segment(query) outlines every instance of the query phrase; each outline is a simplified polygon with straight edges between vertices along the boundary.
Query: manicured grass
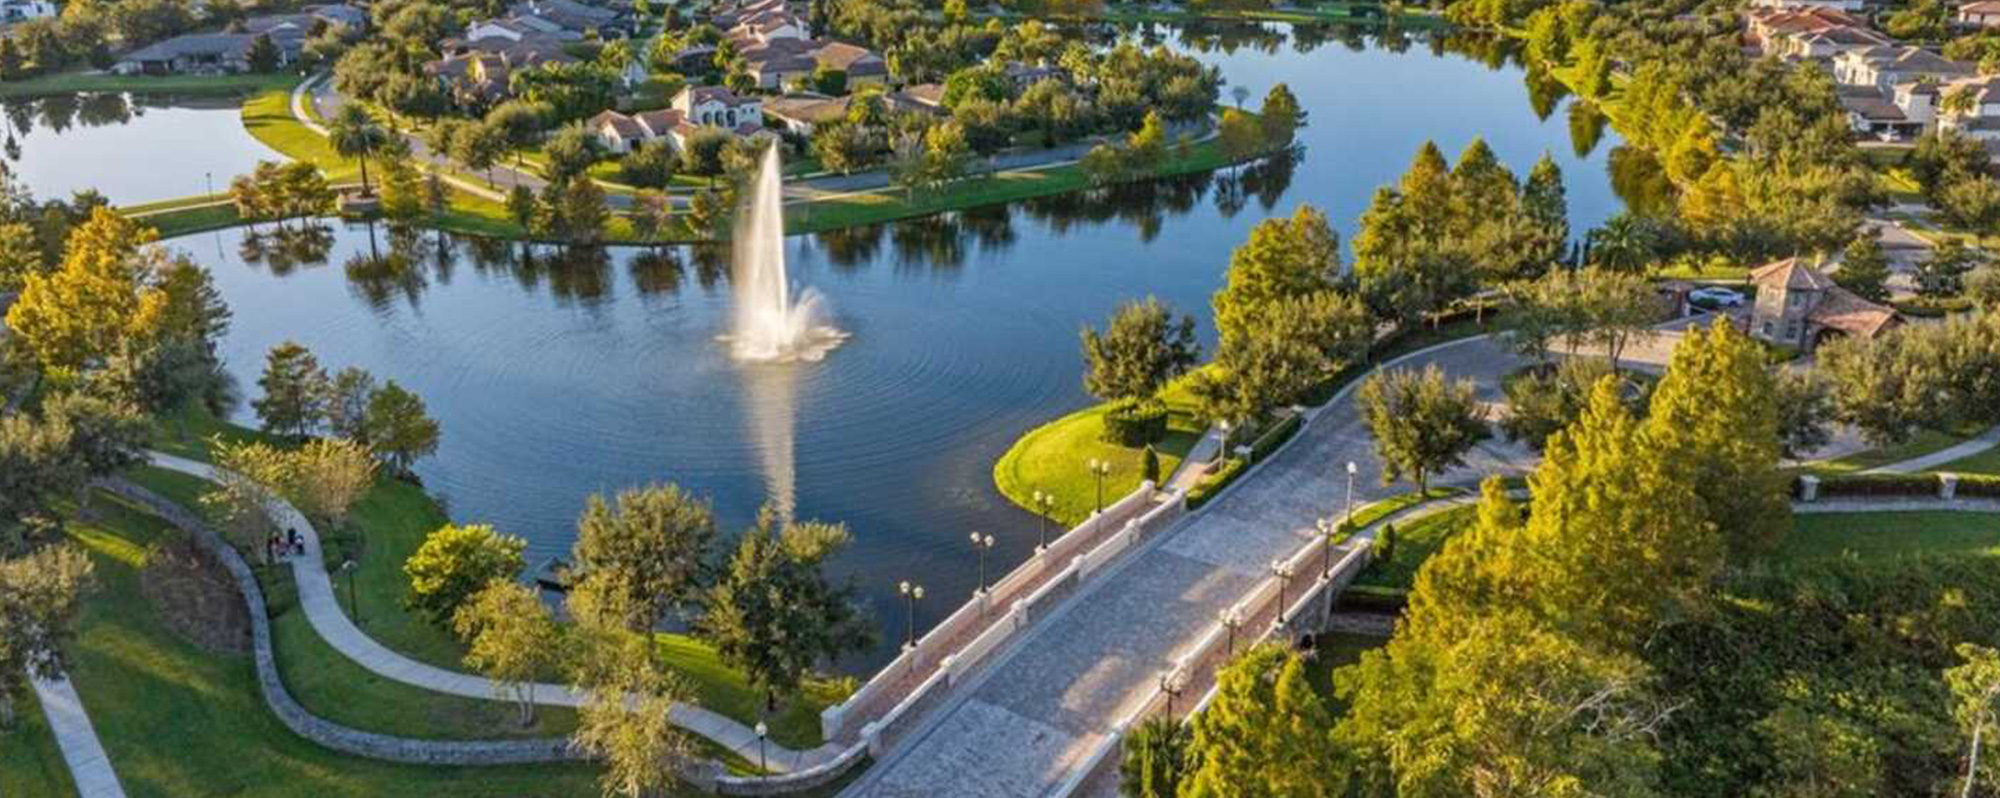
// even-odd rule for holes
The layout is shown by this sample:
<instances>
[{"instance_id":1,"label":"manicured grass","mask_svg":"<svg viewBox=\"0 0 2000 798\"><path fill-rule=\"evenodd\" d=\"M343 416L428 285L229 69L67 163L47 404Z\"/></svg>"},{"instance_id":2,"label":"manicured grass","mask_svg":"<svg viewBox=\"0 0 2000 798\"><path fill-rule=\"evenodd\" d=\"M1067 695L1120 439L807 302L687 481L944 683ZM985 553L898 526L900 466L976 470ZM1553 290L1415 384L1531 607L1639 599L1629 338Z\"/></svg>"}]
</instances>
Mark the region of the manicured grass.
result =
<instances>
[{"instance_id":1,"label":"manicured grass","mask_svg":"<svg viewBox=\"0 0 2000 798\"><path fill-rule=\"evenodd\" d=\"M11 730L0 730L0 795L10 796L73 795L74 787L68 768L32 689L26 689L14 704L16 724Z\"/></svg>"},{"instance_id":2,"label":"manicured grass","mask_svg":"<svg viewBox=\"0 0 2000 798\"><path fill-rule=\"evenodd\" d=\"M1085 466L1092 458L1111 462L1112 470L1103 480L1103 500L1106 505L1130 493L1143 479L1143 449L1123 447L1101 440L1105 417L1112 405L1098 404L1063 417L1028 432L997 461L993 469L995 483L1001 493L1018 506L1034 509L1032 498L1036 491L1052 494L1056 498L1051 516L1063 530L1087 519L1098 503L1098 480ZM1168 435L1154 446L1159 458L1161 479L1166 479L1201 437L1203 427L1185 412L1171 411Z\"/></svg>"},{"instance_id":3,"label":"manicured grass","mask_svg":"<svg viewBox=\"0 0 2000 798\"><path fill-rule=\"evenodd\" d=\"M86 603L73 678L126 791L133 796L235 795L300 797L411 795L445 798L503 795L587 795L596 792L594 766L573 764L469 769L388 764L340 755L296 737L270 714L258 694L252 664L248 656L217 654L200 650L160 623L139 586L139 573L153 547L179 534L159 520L102 497L94 504L101 522L71 522L69 536L89 552L97 567L98 589Z\"/></svg>"},{"instance_id":4,"label":"manicured grass","mask_svg":"<svg viewBox=\"0 0 2000 798\"><path fill-rule=\"evenodd\" d=\"M162 239L239 226L242 220L233 204L224 204L199 207L182 207L148 215L138 220L157 229Z\"/></svg>"},{"instance_id":5,"label":"manicured grass","mask_svg":"<svg viewBox=\"0 0 2000 798\"><path fill-rule=\"evenodd\" d=\"M203 76L195 75L149 76L142 75L86 74L79 72L67 72L14 81L0 81L0 97L15 97L83 92L141 92L187 94L234 94L295 85L300 78L290 75L260 75L256 74Z\"/></svg>"},{"instance_id":6,"label":"manicured grass","mask_svg":"<svg viewBox=\"0 0 2000 798\"><path fill-rule=\"evenodd\" d=\"M1934 453L1962 442L1967 438L1978 433L1975 428L1956 431L1964 434L1949 434L1932 430L1921 430L1904 443L1858 452L1833 459L1806 463L1796 471L1820 475L1835 475L1853 473Z\"/></svg>"},{"instance_id":7,"label":"manicured grass","mask_svg":"<svg viewBox=\"0 0 2000 798\"><path fill-rule=\"evenodd\" d=\"M1937 472L1995 475L2000 477L2000 446L1940 466L1931 470Z\"/></svg>"},{"instance_id":8,"label":"manicured grass","mask_svg":"<svg viewBox=\"0 0 2000 798\"><path fill-rule=\"evenodd\" d=\"M1392 559L1377 558L1356 580L1354 584L1407 591L1412 589L1416 574L1423 564L1452 536L1471 526L1477 519L1477 507L1469 505L1439 512L1397 526Z\"/></svg>"},{"instance_id":9,"label":"manicured grass","mask_svg":"<svg viewBox=\"0 0 2000 798\"><path fill-rule=\"evenodd\" d=\"M357 565L352 579L355 595L349 596L349 578L334 573L333 587L343 609L358 603L358 626L377 641L402 654L442 668L462 671L463 646L452 634L402 606L409 584L401 566L431 532L449 521L434 501L416 485L386 477L353 508L346 532L323 536L327 566L334 569L353 552ZM764 701L739 672L725 665L711 646L685 635L660 634L659 639L669 665L688 679L697 703L748 725L757 721ZM812 748L824 742L818 716L820 710L844 697L844 690L831 681L811 683L802 701L787 702L769 722L772 740L792 748ZM267 435L218 421L202 412L183 413L166 424L185 427L186 437L156 429L155 446L194 459L207 459L206 440L220 433L226 440L271 439ZM194 507L207 487L202 480L156 468L141 468L132 478L182 505ZM339 657L357 678L375 679L319 640L317 646L302 650L304 663L316 663L321 656ZM300 633L317 638L299 615Z\"/></svg>"},{"instance_id":10,"label":"manicured grass","mask_svg":"<svg viewBox=\"0 0 2000 798\"><path fill-rule=\"evenodd\" d=\"M1930 512L1834 513L1795 514L1793 528L1770 558L1784 563L1856 557L1865 561L1917 554L1938 554L2000 558L2000 513L1934 511Z\"/></svg>"},{"instance_id":11,"label":"manicured grass","mask_svg":"<svg viewBox=\"0 0 2000 798\"><path fill-rule=\"evenodd\" d=\"M294 84L267 89L244 103L241 114L244 127L255 138L291 159L313 163L332 182L358 181L360 174L359 162L341 157L332 149L326 138L309 129L291 114L290 95Z\"/></svg>"}]
</instances>

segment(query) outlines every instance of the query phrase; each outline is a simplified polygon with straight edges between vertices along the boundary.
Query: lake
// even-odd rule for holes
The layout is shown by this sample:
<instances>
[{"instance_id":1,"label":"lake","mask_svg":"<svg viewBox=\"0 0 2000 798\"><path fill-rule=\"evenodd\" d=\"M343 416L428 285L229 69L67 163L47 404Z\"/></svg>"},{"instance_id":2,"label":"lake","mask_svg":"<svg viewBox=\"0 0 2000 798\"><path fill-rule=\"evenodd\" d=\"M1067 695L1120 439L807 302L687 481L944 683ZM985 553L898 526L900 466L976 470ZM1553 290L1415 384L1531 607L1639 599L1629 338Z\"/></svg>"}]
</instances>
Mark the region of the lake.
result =
<instances>
[{"instance_id":1,"label":"lake","mask_svg":"<svg viewBox=\"0 0 2000 798\"><path fill-rule=\"evenodd\" d=\"M0 100L0 118L5 118L5 159L0 164L39 199L67 199L76 191L94 189L104 194L115 207L197 195L227 189L232 176L252 171L259 160L283 160L283 156L259 142L242 127L239 96L165 96L95 93Z\"/></svg>"},{"instance_id":2,"label":"lake","mask_svg":"<svg viewBox=\"0 0 2000 798\"><path fill-rule=\"evenodd\" d=\"M1153 294L1207 322L1210 295L1221 285L1229 254L1257 221L1309 202L1324 208L1348 236L1375 187L1397 178L1422 141L1432 138L1452 156L1479 134L1518 175L1549 151L1565 171L1574 230L1585 230L1621 206L1607 178L1608 131L1584 130L1587 147L1574 146L1567 104L1541 88L1532 96L1521 70L1407 41L1400 50L1360 36L1310 47L1259 37L1240 47L1181 34L1178 38L1259 98L1273 82L1288 82L1311 116L1299 158L1262 167L789 240L793 279L822 293L851 339L821 362L778 366L733 363L717 338L729 321L726 267L682 249L650 254L625 248L575 260L520 258L517 244L445 238L450 257L438 260L436 235L398 236L362 225L341 226L303 255L230 231L178 239L173 243L212 265L236 318L223 350L233 372L251 392L268 347L289 338L309 346L329 370L357 364L420 393L443 424L443 446L418 470L459 522L486 522L529 540L531 560L567 552L586 495L669 480L711 497L729 530L741 529L768 499L787 505L800 517L847 523L856 540L833 569L855 579L884 627L885 646L845 666L864 669L891 654L903 617L893 586L906 578L928 588L919 624L955 609L975 588L977 561L965 538L974 529L996 536L995 573L1028 555L1036 539L1035 519L1008 504L991 485L992 462L1025 430L1084 405L1077 329L1103 320L1121 301Z\"/></svg>"}]
</instances>

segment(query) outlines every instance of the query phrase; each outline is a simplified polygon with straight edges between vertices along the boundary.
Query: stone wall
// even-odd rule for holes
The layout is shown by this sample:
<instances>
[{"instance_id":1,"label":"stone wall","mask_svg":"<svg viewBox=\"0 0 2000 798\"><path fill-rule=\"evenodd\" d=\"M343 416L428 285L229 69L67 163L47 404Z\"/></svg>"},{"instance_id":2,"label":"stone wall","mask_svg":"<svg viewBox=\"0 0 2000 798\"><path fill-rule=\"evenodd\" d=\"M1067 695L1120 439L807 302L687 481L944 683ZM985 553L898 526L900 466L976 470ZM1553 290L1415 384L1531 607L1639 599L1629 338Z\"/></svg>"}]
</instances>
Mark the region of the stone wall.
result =
<instances>
[{"instance_id":1,"label":"stone wall","mask_svg":"<svg viewBox=\"0 0 2000 798\"><path fill-rule=\"evenodd\" d=\"M501 741L454 741L405 738L348 728L311 714L290 695L283 682L276 664L266 603L254 574L239 553L201 520L181 506L128 481L116 478L99 482L99 487L140 505L187 533L195 543L208 551L231 573L249 609L257 679L266 704L285 726L303 738L336 751L367 758L404 763L458 766L514 764L567 761L583 758L569 747L567 738L545 738Z\"/></svg>"}]
</instances>

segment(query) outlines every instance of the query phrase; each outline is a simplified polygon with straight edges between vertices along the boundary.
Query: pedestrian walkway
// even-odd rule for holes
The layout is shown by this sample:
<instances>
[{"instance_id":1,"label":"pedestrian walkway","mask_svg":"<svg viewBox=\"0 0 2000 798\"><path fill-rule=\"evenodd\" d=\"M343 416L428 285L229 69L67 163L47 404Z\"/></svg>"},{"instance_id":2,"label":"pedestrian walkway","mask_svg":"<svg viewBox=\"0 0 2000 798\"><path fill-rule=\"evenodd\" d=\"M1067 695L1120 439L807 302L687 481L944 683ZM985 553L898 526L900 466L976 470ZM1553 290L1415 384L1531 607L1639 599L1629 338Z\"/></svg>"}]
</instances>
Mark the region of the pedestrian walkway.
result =
<instances>
[{"instance_id":1,"label":"pedestrian walkway","mask_svg":"<svg viewBox=\"0 0 2000 798\"><path fill-rule=\"evenodd\" d=\"M274 521L280 529L297 529L304 541L305 554L290 557L300 605L312 627L328 644L364 668L393 681L443 693L476 699L511 700L511 694L485 678L440 668L408 658L383 646L360 630L342 610L333 589L316 529L297 509L279 499L274 506ZM730 718L694 705L676 704L671 717L676 725L725 747L751 761L760 761L760 748L769 770L782 773L805 768L833 759L841 750L830 744L801 752L758 738L752 729ZM148 452L153 465L215 482L220 472L215 466L160 452ZM537 704L575 707L584 697L564 685L545 683L534 685L534 699Z\"/></svg>"},{"instance_id":2,"label":"pedestrian walkway","mask_svg":"<svg viewBox=\"0 0 2000 798\"><path fill-rule=\"evenodd\" d=\"M81 798L124 798L125 793L109 761L105 751L75 689L67 675L52 680L38 679L32 680L38 699Z\"/></svg>"},{"instance_id":3,"label":"pedestrian walkway","mask_svg":"<svg viewBox=\"0 0 2000 798\"><path fill-rule=\"evenodd\" d=\"M1902 474L1923 472L1991 449L2000 444L2000 426L1996 426L1971 439L1933 453L1865 470L1864 474Z\"/></svg>"}]
</instances>

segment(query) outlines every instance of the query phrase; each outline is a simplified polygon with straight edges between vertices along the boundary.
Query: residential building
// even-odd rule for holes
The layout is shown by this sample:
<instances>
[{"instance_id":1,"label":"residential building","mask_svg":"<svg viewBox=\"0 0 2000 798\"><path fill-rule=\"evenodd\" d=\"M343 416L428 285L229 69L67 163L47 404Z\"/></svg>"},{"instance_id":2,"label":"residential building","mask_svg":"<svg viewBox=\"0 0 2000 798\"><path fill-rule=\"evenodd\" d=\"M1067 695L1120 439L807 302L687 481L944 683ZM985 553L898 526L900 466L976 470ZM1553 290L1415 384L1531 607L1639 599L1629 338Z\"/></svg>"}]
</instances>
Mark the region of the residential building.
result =
<instances>
[{"instance_id":1,"label":"residential building","mask_svg":"<svg viewBox=\"0 0 2000 798\"><path fill-rule=\"evenodd\" d=\"M1838 85L1835 97L1847 115L1851 129L1858 134L1876 137L1886 141L1913 137L1924 133L1925 122L1911 120L1908 114L1894 101L1894 95L1887 94L1872 86Z\"/></svg>"},{"instance_id":2,"label":"residential building","mask_svg":"<svg viewBox=\"0 0 2000 798\"><path fill-rule=\"evenodd\" d=\"M741 132L746 126L753 131L763 127L764 121L760 104L757 100L738 96L723 86L686 86L673 98L672 107L681 113L684 119L695 126L711 126Z\"/></svg>"},{"instance_id":3,"label":"residential building","mask_svg":"<svg viewBox=\"0 0 2000 798\"><path fill-rule=\"evenodd\" d=\"M1917 82L1900 84L1895 87L1892 99L1907 120L1921 126L1920 130L1927 132L1935 128L1938 97L1942 85L1932 81Z\"/></svg>"},{"instance_id":4,"label":"residential building","mask_svg":"<svg viewBox=\"0 0 2000 798\"><path fill-rule=\"evenodd\" d=\"M1985 140L2000 139L2000 76L1986 76L1961 79L1944 84L1939 89L1937 104L1937 126Z\"/></svg>"},{"instance_id":5,"label":"residential building","mask_svg":"<svg viewBox=\"0 0 2000 798\"><path fill-rule=\"evenodd\" d=\"M128 53L113 64L112 71L120 75L217 74L243 73L250 69L248 55L257 36L243 33L201 33L174 37Z\"/></svg>"},{"instance_id":6,"label":"residential building","mask_svg":"<svg viewBox=\"0 0 2000 798\"><path fill-rule=\"evenodd\" d=\"M0 24L10 24L35 19L58 16L59 8L53 0L0 0Z\"/></svg>"},{"instance_id":7,"label":"residential building","mask_svg":"<svg viewBox=\"0 0 2000 798\"><path fill-rule=\"evenodd\" d=\"M512 72L517 70L550 63L573 63L579 60L562 49L571 41L549 34L536 33L518 38L492 37L463 42L452 40L443 43L444 58L426 64L425 69L455 101L460 107L476 110L498 103L508 97Z\"/></svg>"},{"instance_id":8,"label":"residential building","mask_svg":"<svg viewBox=\"0 0 2000 798\"><path fill-rule=\"evenodd\" d=\"M1958 22L1964 25L1991 28L2000 27L2000 1L1990 0L1964 3L1958 7L1957 16Z\"/></svg>"},{"instance_id":9,"label":"residential building","mask_svg":"<svg viewBox=\"0 0 2000 798\"><path fill-rule=\"evenodd\" d=\"M801 136L811 136L820 124L847 119L854 95L835 97L817 93L803 92L767 99L763 103L763 115L767 123ZM889 92L881 95L887 109L893 112L914 112L936 113L938 108L922 103L902 92Z\"/></svg>"},{"instance_id":10,"label":"residential building","mask_svg":"<svg viewBox=\"0 0 2000 798\"><path fill-rule=\"evenodd\" d=\"M1839 54L1833 58L1833 74L1840 83L1852 86L1871 86L1887 94L1900 84L1928 80L1943 82L1977 75L1976 64L1948 59L1924 48L1907 46L1888 46L1850 50Z\"/></svg>"},{"instance_id":11,"label":"residential building","mask_svg":"<svg viewBox=\"0 0 2000 798\"><path fill-rule=\"evenodd\" d=\"M879 55L865 48L847 43L794 38L772 40L767 43L739 42L739 52L745 61L747 70L760 88L774 91L784 88L797 78L808 77L821 68L846 72L848 85L881 84L888 80L886 61Z\"/></svg>"},{"instance_id":12,"label":"residential building","mask_svg":"<svg viewBox=\"0 0 2000 798\"><path fill-rule=\"evenodd\" d=\"M1065 70L1055 66L1025 64L1018 62L1008 62L1004 67L1005 74L1013 83L1017 91L1023 90L1043 80L1052 79L1067 81L1069 76Z\"/></svg>"},{"instance_id":13,"label":"residential building","mask_svg":"<svg viewBox=\"0 0 2000 798\"><path fill-rule=\"evenodd\" d=\"M1808 351L1828 338L1842 336L1873 337L1903 322L1894 309L1866 300L1839 286L1819 270L1797 258L1788 258L1753 270L1750 278L1757 288L1757 298L1750 312L1750 334L1763 340Z\"/></svg>"},{"instance_id":14,"label":"residential building","mask_svg":"<svg viewBox=\"0 0 2000 798\"><path fill-rule=\"evenodd\" d=\"M1822 9L1841 11L1851 13L1859 13L1865 10L1867 4L1866 0L1754 0L1749 4L1754 8L1765 8L1785 10Z\"/></svg>"},{"instance_id":15,"label":"residential building","mask_svg":"<svg viewBox=\"0 0 2000 798\"><path fill-rule=\"evenodd\" d=\"M509 12L516 20L533 20L579 34L597 33L600 38L613 38L627 36L634 32L635 22L627 11L605 6L585 4L574 0L528 0L509 7Z\"/></svg>"},{"instance_id":16,"label":"residential building","mask_svg":"<svg viewBox=\"0 0 2000 798\"><path fill-rule=\"evenodd\" d=\"M610 152L623 154L637 149L647 142L664 140L677 152L682 150L697 127L688 123L680 111L673 109L662 109L628 115L607 109L586 123L589 130L596 135Z\"/></svg>"},{"instance_id":17,"label":"residential building","mask_svg":"<svg viewBox=\"0 0 2000 798\"><path fill-rule=\"evenodd\" d=\"M1799 9L1783 9L1761 8L1751 10L1746 16L1746 39L1748 44L1768 54L1785 55L1788 42L1792 37L1820 33L1838 28L1850 28L1863 29L1866 23L1859 17L1839 10L1815 7ZM1885 38L1876 44L1892 44Z\"/></svg>"}]
</instances>

